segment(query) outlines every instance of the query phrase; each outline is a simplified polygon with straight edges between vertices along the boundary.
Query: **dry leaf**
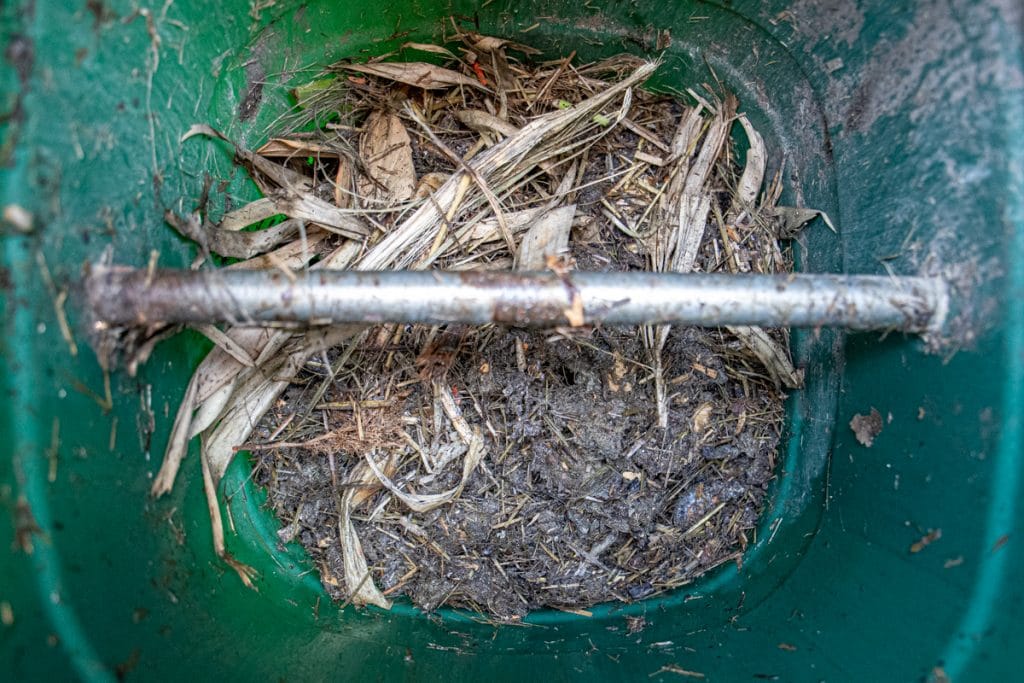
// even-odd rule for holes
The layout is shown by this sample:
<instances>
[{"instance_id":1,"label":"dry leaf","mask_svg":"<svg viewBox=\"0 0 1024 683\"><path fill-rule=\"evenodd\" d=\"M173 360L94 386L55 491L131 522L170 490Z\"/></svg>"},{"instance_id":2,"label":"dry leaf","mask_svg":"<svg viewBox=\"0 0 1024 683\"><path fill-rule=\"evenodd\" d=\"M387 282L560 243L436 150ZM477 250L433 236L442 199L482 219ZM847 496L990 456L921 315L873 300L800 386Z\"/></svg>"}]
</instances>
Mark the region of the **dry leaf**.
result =
<instances>
[{"instance_id":1,"label":"dry leaf","mask_svg":"<svg viewBox=\"0 0 1024 683\"><path fill-rule=\"evenodd\" d=\"M429 494L409 494L396 485L379 467L369 452L365 454L366 462L381 484L408 507L417 512L427 512L452 501L460 496L468 479L479 463L484 452L484 441L482 435L477 430L473 436L463 460L463 470L461 479L455 487L445 492Z\"/></svg>"},{"instance_id":2,"label":"dry leaf","mask_svg":"<svg viewBox=\"0 0 1024 683\"><path fill-rule=\"evenodd\" d=\"M205 460L201 464L205 494L210 518L213 544L216 555L227 564L234 569L245 586L251 589L257 590L252 580L257 576L256 571L251 567L234 559L226 550L223 526L215 484Z\"/></svg>"},{"instance_id":3,"label":"dry leaf","mask_svg":"<svg viewBox=\"0 0 1024 683\"><path fill-rule=\"evenodd\" d=\"M270 158L316 157L338 158L342 156L340 150L335 147L319 142L308 140L281 138L272 138L258 149L255 153Z\"/></svg>"},{"instance_id":4,"label":"dry leaf","mask_svg":"<svg viewBox=\"0 0 1024 683\"><path fill-rule=\"evenodd\" d=\"M187 453L192 415L195 407L198 381L198 375L193 373L174 421L163 461L151 487L151 495L156 498L171 491L181 462Z\"/></svg>"},{"instance_id":5,"label":"dry leaf","mask_svg":"<svg viewBox=\"0 0 1024 683\"><path fill-rule=\"evenodd\" d=\"M749 121L744 113L737 117L745 132L750 146L746 154L744 170L739 182L734 200L734 212L738 213L743 210L748 210L754 207L757 196L764 178L767 159L766 151L763 139Z\"/></svg>"},{"instance_id":6,"label":"dry leaf","mask_svg":"<svg viewBox=\"0 0 1024 683\"><path fill-rule=\"evenodd\" d=\"M231 145L237 158L243 162L250 171L250 175L264 193L269 192L275 187L288 188L294 191L308 191L312 189L312 181L304 175L279 164L275 163L236 144L220 132L205 124L193 124L179 140L183 142L195 136L205 136L217 138Z\"/></svg>"},{"instance_id":7,"label":"dry leaf","mask_svg":"<svg viewBox=\"0 0 1024 683\"><path fill-rule=\"evenodd\" d=\"M272 268L275 263L283 263L294 269L301 268L319 254L321 245L327 237L329 233L311 226L306 231L305 239L297 239L262 255L252 257L226 266L230 269L244 269L259 270Z\"/></svg>"},{"instance_id":8,"label":"dry leaf","mask_svg":"<svg viewBox=\"0 0 1024 683\"><path fill-rule=\"evenodd\" d=\"M486 52L494 51L500 49L509 43L509 40L490 36L474 36L472 42L472 47L475 51Z\"/></svg>"},{"instance_id":9,"label":"dry leaf","mask_svg":"<svg viewBox=\"0 0 1024 683\"><path fill-rule=\"evenodd\" d=\"M497 134L507 137L515 134L519 129L507 121L485 111L477 110L461 110L454 113L455 118L472 130Z\"/></svg>"},{"instance_id":10,"label":"dry leaf","mask_svg":"<svg viewBox=\"0 0 1024 683\"><path fill-rule=\"evenodd\" d=\"M540 50L523 44L513 42L507 39L490 36L486 36L479 34L470 32L459 36L474 50L478 52L492 52L506 47L528 55L541 54Z\"/></svg>"},{"instance_id":11,"label":"dry leaf","mask_svg":"<svg viewBox=\"0 0 1024 683\"><path fill-rule=\"evenodd\" d=\"M832 222L826 213L817 209L779 206L774 208L774 213L779 222L779 237L784 238L791 238L795 236L809 223L814 219L820 216L827 226L833 233L837 232Z\"/></svg>"},{"instance_id":12,"label":"dry leaf","mask_svg":"<svg viewBox=\"0 0 1024 683\"><path fill-rule=\"evenodd\" d=\"M217 225L217 229L228 231L239 231L249 226L272 217L278 214L274 201L269 198L263 197L225 214Z\"/></svg>"},{"instance_id":13,"label":"dry leaf","mask_svg":"<svg viewBox=\"0 0 1024 683\"><path fill-rule=\"evenodd\" d=\"M488 90L475 79L468 77L458 72L428 63L418 62L397 63L393 62L380 62L376 63L343 65L344 70L359 72L384 78L429 90L434 89L444 89L455 86L464 86Z\"/></svg>"},{"instance_id":14,"label":"dry leaf","mask_svg":"<svg viewBox=\"0 0 1024 683\"><path fill-rule=\"evenodd\" d=\"M521 240L516 257L517 269L525 271L539 271L544 269L549 256L559 256L567 251L572 224L577 205L572 204L549 211L536 220Z\"/></svg>"},{"instance_id":15,"label":"dry leaf","mask_svg":"<svg viewBox=\"0 0 1024 683\"><path fill-rule=\"evenodd\" d=\"M407 132L399 117L391 113L378 110L369 115L360 140L360 154L368 177L362 175L357 182L360 196L376 205L390 205L408 200L413 196L416 188L416 179L412 156L411 141Z\"/></svg>"},{"instance_id":16,"label":"dry leaf","mask_svg":"<svg viewBox=\"0 0 1024 683\"><path fill-rule=\"evenodd\" d=\"M286 357L259 364L259 368L253 369L251 388L245 387L238 390L231 406L216 425L204 435L201 452L203 459L208 464L215 486L219 484L236 453L236 447L246 442L258 420L252 416L262 417L299 372L309 358L324 349L332 347L351 337L360 327L347 325L307 332L299 345Z\"/></svg>"},{"instance_id":17,"label":"dry leaf","mask_svg":"<svg viewBox=\"0 0 1024 683\"><path fill-rule=\"evenodd\" d=\"M369 501L382 487L381 483L375 478L370 478L370 481L350 485L354 490L351 500L351 508L355 510L365 503ZM392 476L397 468L396 458L392 457L387 457L382 467L386 476Z\"/></svg>"},{"instance_id":18,"label":"dry leaf","mask_svg":"<svg viewBox=\"0 0 1024 683\"><path fill-rule=\"evenodd\" d=\"M339 536L341 541L345 581L350 594L350 600L355 604L372 604L385 609L390 609L391 604L379 590L369 573L369 569L357 534L351 520L352 503L358 491L364 486L372 486L376 484L374 474L363 461L354 467L349 481L350 487L342 498L339 526Z\"/></svg>"},{"instance_id":19,"label":"dry leaf","mask_svg":"<svg viewBox=\"0 0 1024 683\"><path fill-rule=\"evenodd\" d=\"M458 498L470 476L483 457L485 442L479 430L471 427L462 415L448 386L443 381L433 380L432 385L434 394L455 430L468 448L463 460L462 476L456 487L446 492L435 494L407 494L382 473L370 454L366 455L366 462L380 482L390 491L412 509L421 512L425 512Z\"/></svg>"},{"instance_id":20,"label":"dry leaf","mask_svg":"<svg viewBox=\"0 0 1024 683\"><path fill-rule=\"evenodd\" d=\"M327 230L359 241L371 232L364 222L350 212L342 211L336 206L309 193L293 194L280 191L271 196L277 212L292 218L314 223Z\"/></svg>"},{"instance_id":21,"label":"dry leaf","mask_svg":"<svg viewBox=\"0 0 1024 683\"><path fill-rule=\"evenodd\" d=\"M402 49L408 49L431 53L454 59L457 59L457 56L449 50L441 46L430 44L411 42L406 42L399 47Z\"/></svg>"},{"instance_id":22,"label":"dry leaf","mask_svg":"<svg viewBox=\"0 0 1024 683\"><path fill-rule=\"evenodd\" d=\"M263 230L244 232L223 229L203 224L198 214L183 218L168 210L165 214L165 221L183 236L197 243L210 252L227 257L248 259L272 250L284 243L293 241L299 234L299 223L295 220L288 220Z\"/></svg>"},{"instance_id":23,"label":"dry leaf","mask_svg":"<svg viewBox=\"0 0 1024 683\"><path fill-rule=\"evenodd\" d=\"M707 430L709 426L713 408L712 404L708 403L703 403L695 412L692 421L693 432L701 434Z\"/></svg>"},{"instance_id":24,"label":"dry leaf","mask_svg":"<svg viewBox=\"0 0 1024 683\"><path fill-rule=\"evenodd\" d=\"M469 239L483 243L499 240L503 238L496 218L491 217L482 220L474 225L468 235ZM532 224L535 219L543 212L543 208L533 208L503 214L511 234L515 235Z\"/></svg>"}]
</instances>

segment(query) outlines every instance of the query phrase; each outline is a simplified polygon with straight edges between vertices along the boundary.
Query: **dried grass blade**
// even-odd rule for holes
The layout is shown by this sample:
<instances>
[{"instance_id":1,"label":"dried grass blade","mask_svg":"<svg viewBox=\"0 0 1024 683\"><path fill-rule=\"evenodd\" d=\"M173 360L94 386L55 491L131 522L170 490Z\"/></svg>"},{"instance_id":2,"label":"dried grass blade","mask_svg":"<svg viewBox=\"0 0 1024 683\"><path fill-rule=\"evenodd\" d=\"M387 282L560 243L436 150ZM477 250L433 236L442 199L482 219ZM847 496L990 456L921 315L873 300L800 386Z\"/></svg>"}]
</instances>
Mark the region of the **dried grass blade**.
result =
<instances>
[{"instance_id":1,"label":"dried grass blade","mask_svg":"<svg viewBox=\"0 0 1024 683\"><path fill-rule=\"evenodd\" d=\"M217 225L219 229L227 231L238 231L279 214L272 198L263 197L225 214Z\"/></svg>"},{"instance_id":2,"label":"dried grass blade","mask_svg":"<svg viewBox=\"0 0 1024 683\"><path fill-rule=\"evenodd\" d=\"M341 150L333 146L308 140L281 138L271 138L254 153L269 158L288 158L309 156L331 158L339 158L343 156Z\"/></svg>"},{"instance_id":3,"label":"dried grass blade","mask_svg":"<svg viewBox=\"0 0 1024 683\"><path fill-rule=\"evenodd\" d=\"M482 436L479 432L475 432L463 460L463 469L461 479L455 487L442 493L424 494L411 494L404 491L382 471L370 452L364 454L366 463L382 485L408 507L417 512L427 512L443 505L451 502L459 497L464 489L469 477L479 464L484 452L484 441Z\"/></svg>"},{"instance_id":4,"label":"dried grass blade","mask_svg":"<svg viewBox=\"0 0 1024 683\"><path fill-rule=\"evenodd\" d=\"M289 192L285 194L279 194L272 196L278 213L284 214L289 217L314 223L327 230L357 240L362 239L370 233L370 229L357 217L309 193L298 194Z\"/></svg>"},{"instance_id":5,"label":"dried grass blade","mask_svg":"<svg viewBox=\"0 0 1024 683\"><path fill-rule=\"evenodd\" d=\"M151 496L158 498L172 490L181 463L187 453L192 415L195 408L198 385L199 381L197 375L193 375L189 383L176 415L161 466L151 486Z\"/></svg>"},{"instance_id":6,"label":"dried grass blade","mask_svg":"<svg viewBox=\"0 0 1024 683\"><path fill-rule=\"evenodd\" d=\"M435 54L453 59L459 59L456 55L448 49L438 45L413 42L406 42L400 46L400 49L404 49L415 50Z\"/></svg>"},{"instance_id":7,"label":"dried grass blade","mask_svg":"<svg viewBox=\"0 0 1024 683\"><path fill-rule=\"evenodd\" d=\"M213 544L216 555L235 570L245 586L253 590L257 590L252 580L257 576L256 571L251 567L236 560L226 550L224 530L217 493L217 487L213 480L210 470L205 460L202 463L202 472L206 499L210 518Z\"/></svg>"},{"instance_id":8,"label":"dried grass blade","mask_svg":"<svg viewBox=\"0 0 1024 683\"><path fill-rule=\"evenodd\" d=\"M301 269L317 255L321 244L327 237L329 233L311 226L306 232L305 239L298 239L288 243L272 251L226 266L230 269L245 269L260 270L272 268L279 263L293 269Z\"/></svg>"},{"instance_id":9,"label":"dried grass blade","mask_svg":"<svg viewBox=\"0 0 1024 683\"><path fill-rule=\"evenodd\" d=\"M249 367L254 367L255 363L246 350L242 347L223 331L211 324L199 324L194 326L194 329L205 336L218 347L244 366Z\"/></svg>"},{"instance_id":10,"label":"dried grass blade","mask_svg":"<svg viewBox=\"0 0 1024 683\"><path fill-rule=\"evenodd\" d=\"M737 117L744 130L749 143L749 148L746 154L744 169L739 182L733 204L733 212L752 211L755 206L758 193L763 182L766 169L767 158L765 146L762 137L752 125L745 114L741 114Z\"/></svg>"},{"instance_id":11,"label":"dried grass blade","mask_svg":"<svg viewBox=\"0 0 1024 683\"><path fill-rule=\"evenodd\" d=\"M284 243L292 241L299 233L299 222L294 220L287 221L263 230L248 232L235 232L239 228L224 229L203 224L197 213L183 218L170 211L166 211L164 220L183 236L195 242L208 251L225 257L249 259L272 250ZM276 210L269 215L276 215Z\"/></svg>"},{"instance_id":12,"label":"dried grass blade","mask_svg":"<svg viewBox=\"0 0 1024 683\"><path fill-rule=\"evenodd\" d=\"M249 168L253 178L264 192L268 192L273 185L267 183L268 179L274 185L299 191L307 191L312 189L312 181L302 174L275 163L238 145L217 130L206 124L195 124L180 138L181 142L200 135L219 139L229 144L233 149L236 156Z\"/></svg>"},{"instance_id":13,"label":"dried grass blade","mask_svg":"<svg viewBox=\"0 0 1024 683\"><path fill-rule=\"evenodd\" d=\"M369 574L369 569L357 534L351 520L351 512L361 491L378 487L379 483L367 464L361 461L353 469L347 483L349 487L341 497L339 505L339 539L341 544L345 582L350 592L350 600L356 604L372 604L386 610L390 609L391 603L379 590Z\"/></svg>"},{"instance_id":14,"label":"dried grass blade","mask_svg":"<svg viewBox=\"0 0 1024 683\"><path fill-rule=\"evenodd\" d=\"M423 62L379 62L375 63L340 65L341 70L367 74L403 83L428 90L445 89L455 86L463 86L484 90L488 90L479 81L447 68Z\"/></svg>"},{"instance_id":15,"label":"dried grass blade","mask_svg":"<svg viewBox=\"0 0 1024 683\"><path fill-rule=\"evenodd\" d=\"M259 380L254 389L235 393L235 403L227 411L216 426L210 429L203 440L202 455L214 478L214 482L217 486L235 455L236 446L245 443L257 423L296 376L310 356L345 340L360 329L353 326L340 326L309 333L288 356L267 366L261 365L257 376Z\"/></svg>"},{"instance_id":16,"label":"dried grass blade","mask_svg":"<svg viewBox=\"0 0 1024 683\"><path fill-rule=\"evenodd\" d=\"M454 112L455 118L469 128L475 131L496 134L506 137L516 134L519 129L508 121L481 110L461 110Z\"/></svg>"}]
</instances>

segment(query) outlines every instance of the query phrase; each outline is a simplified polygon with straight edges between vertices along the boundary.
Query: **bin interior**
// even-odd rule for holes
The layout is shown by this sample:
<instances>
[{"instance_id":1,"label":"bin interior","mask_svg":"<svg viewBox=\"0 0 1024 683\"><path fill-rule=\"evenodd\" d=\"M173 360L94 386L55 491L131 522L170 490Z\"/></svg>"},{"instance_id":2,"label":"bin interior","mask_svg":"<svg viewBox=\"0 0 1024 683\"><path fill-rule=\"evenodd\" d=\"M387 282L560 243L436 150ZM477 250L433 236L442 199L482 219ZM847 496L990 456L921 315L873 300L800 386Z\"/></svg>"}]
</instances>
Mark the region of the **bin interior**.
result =
<instances>
[{"instance_id":1,"label":"bin interior","mask_svg":"<svg viewBox=\"0 0 1024 683\"><path fill-rule=\"evenodd\" d=\"M0 561L15 622L0 629L0 648L18 678L75 673L88 677L223 673L301 678L340 673L378 678L488 675L510 680L522 675L674 678L683 670L727 680L776 676L788 680L947 675L985 678L1010 671L1009 649L1023 638L1011 625L1022 594L1007 572L1024 554L1018 538L1024 331L1024 275L1021 12L1010 3L921 3L912 11L879 2L816 3L698 2L399 2L381 6L321 1L264 3L176 1L141 9L122 3L17 3L4 5L6 107L2 204L24 206L35 218L31 234L4 236L0 433L10 436L0 489L16 537ZM261 572L257 595L213 556L196 449L186 461L173 494L157 502L147 498L185 382L209 345L189 333L163 343L137 377L112 376L113 407L103 406L104 379L87 344L74 294L81 266L111 248L117 262L143 266L157 249L161 266L188 267L193 250L160 221L163 207L198 196L204 170L230 180L229 193L252 197L254 190L222 145L178 138L192 123L208 123L250 146L289 104L286 87L311 79L317 67L343 57L364 57L451 32L450 15L485 33L513 37L559 58L574 49L584 61L625 51L652 55L670 37L655 87L680 89L717 80L734 93L764 136L773 160L786 159L786 202L824 209L840 228L837 236L817 220L798 245L800 269L815 272L953 274L960 294L946 354L924 354L918 338L823 331L796 334L794 347L808 386L791 397L777 481L755 543L740 568L730 565L662 599L596 608L591 619L555 612L536 613L522 626L497 627L449 609L428 617L401 603L390 612L332 606L299 547L277 548L276 522L239 458L222 486L234 528L228 548ZM846 423L874 407L886 418L883 431L870 450L858 444ZM61 336L53 299L65 287L77 356ZM935 528L942 537L917 553L910 546ZM629 634L625 616L645 618L643 631Z\"/></svg>"}]
</instances>

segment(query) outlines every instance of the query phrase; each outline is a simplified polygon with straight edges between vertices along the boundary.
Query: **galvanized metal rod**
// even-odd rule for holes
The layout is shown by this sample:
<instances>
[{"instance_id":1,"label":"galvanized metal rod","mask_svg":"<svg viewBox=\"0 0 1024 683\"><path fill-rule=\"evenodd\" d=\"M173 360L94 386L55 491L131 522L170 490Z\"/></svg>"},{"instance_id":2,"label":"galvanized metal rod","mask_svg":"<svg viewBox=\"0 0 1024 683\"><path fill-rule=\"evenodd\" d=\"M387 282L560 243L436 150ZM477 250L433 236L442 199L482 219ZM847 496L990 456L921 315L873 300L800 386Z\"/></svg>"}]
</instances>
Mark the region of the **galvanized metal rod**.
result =
<instances>
[{"instance_id":1,"label":"galvanized metal rod","mask_svg":"<svg viewBox=\"0 0 1024 683\"><path fill-rule=\"evenodd\" d=\"M757 275L571 272L565 275L546 273L399 271L386 272L314 271L287 276L284 272L225 269L214 271L139 270L121 267L93 266L87 274L84 288L97 327L153 323L316 324L351 322L506 324L540 326L601 323L606 324L672 323L704 326L749 325L769 327L842 327L861 330L886 329L921 332L941 327L948 305L946 284L940 279L822 274Z\"/></svg>"}]
</instances>

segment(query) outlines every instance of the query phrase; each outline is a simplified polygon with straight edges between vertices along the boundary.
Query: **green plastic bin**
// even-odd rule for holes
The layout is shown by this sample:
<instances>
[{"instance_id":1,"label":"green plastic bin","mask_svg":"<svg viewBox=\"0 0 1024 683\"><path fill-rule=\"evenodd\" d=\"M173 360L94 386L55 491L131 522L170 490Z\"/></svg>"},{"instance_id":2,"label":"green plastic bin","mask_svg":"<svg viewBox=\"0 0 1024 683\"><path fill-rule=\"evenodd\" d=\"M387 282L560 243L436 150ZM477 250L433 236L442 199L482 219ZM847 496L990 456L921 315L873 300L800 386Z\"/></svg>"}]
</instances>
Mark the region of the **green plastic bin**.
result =
<instances>
[{"instance_id":1,"label":"green plastic bin","mask_svg":"<svg viewBox=\"0 0 1024 683\"><path fill-rule=\"evenodd\" d=\"M4 219L0 268L0 500L8 520L0 553L0 661L5 679L281 679L683 680L700 674L708 680L1000 680L1017 678L1023 640L1021 483L1024 346L1024 14L1018 0L890 2L873 0L771 2L419 0L367 3L330 0L17 1L0 4L4 50L0 188ZM193 249L161 223L162 208L182 196L197 196L205 169L232 179L231 192L254 192L222 147L178 138L194 122L208 122L251 144L287 105L286 85L310 78L309 67L442 36L452 15L486 33L516 37L560 57L575 49L583 60L626 51L666 55L656 85L682 87L718 79L737 94L777 160L786 156L787 201L828 210L840 233L815 223L801 239L799 265L807 271L946 273L959 287L952 347L930 356L914 336L806 332L795 337L798 360L807 370L807 388L790 398L786 437L771 505L741 568L731 565L667 597L628 606L601 605L591 618L538 612L523 626L494 627L464 613L338 608L327 599L300 548L278 549L274 521L237 461L223 488L234 526L228 548L262 573L255 594L213 556L196 452L187 459L172 496L155 502L147 496L185 381L208 346L188 334L163 343L137 377L112 376L112 406L104 406L103 376L86 342L74 296L82 265L110 248L120 263L144 265L156 249L162 266L185 267ZM884 417L884 429L870 449L859 445L847 423L874 408ZM76 356L62 334L54 300L65 291ZM627 630L626 616L645 618L641 632Z\"/></svg>"}]
</instances>

